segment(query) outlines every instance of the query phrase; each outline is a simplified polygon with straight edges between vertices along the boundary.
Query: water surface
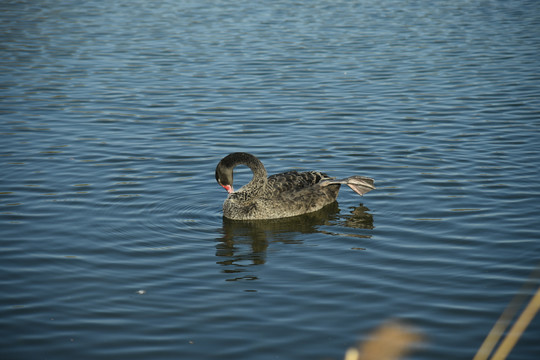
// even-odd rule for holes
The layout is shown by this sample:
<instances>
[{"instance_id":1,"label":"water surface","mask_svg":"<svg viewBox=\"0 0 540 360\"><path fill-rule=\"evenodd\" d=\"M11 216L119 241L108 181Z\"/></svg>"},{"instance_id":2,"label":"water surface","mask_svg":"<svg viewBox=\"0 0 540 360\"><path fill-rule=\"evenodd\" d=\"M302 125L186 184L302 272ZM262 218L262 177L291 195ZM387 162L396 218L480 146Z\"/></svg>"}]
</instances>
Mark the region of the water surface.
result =
<instances>
[{"instance_id":1,"label":"water surface","mask_svg":"<svg viewBox=\"0 0 540 360\"><path fill-rule=\"evenodd\" d=\"M2 55L0 62L0 231L1 245L0 347L3 359L72 358L161 359L341 359L346 350L390 318L406 323L424 335L424 344L409 356L413 359L471 359L491 327L536 266L539 258L540 166L540 4L535 1L336 1L275 1L270 4L247 1L166 1L64 2L6 1L1 6ZM214 167L222 157L235 150L255 153L271 173L292 170L322 170L333 176L363 175L375 178L377 189L362 198L344 187L336 204L316 214L284 221L240 224L222 219L221 206L226 194L214 179ZM512 352L512 359L537 359L540 322L535 318ZM249 181L249 173L244 170L238 181Z\"/></svg>"}]
</instances>

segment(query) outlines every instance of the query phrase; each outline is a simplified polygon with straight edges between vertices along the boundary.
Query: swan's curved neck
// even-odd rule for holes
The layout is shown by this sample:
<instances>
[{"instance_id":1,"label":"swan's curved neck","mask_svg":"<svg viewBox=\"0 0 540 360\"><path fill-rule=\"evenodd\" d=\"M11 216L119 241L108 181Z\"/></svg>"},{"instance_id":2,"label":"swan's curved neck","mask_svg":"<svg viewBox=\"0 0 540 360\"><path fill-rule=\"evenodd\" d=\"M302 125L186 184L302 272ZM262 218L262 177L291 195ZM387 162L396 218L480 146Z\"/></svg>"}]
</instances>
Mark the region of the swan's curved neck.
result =
<instances>
[{"instance_id":1,"label":"swan's curved neck","mask_svg":"<svg viewBox=\"0 0 540 360\"><path fill-rule=\"evenodd\" d=\"M247 153L236 153L231 154L232 168L233 168L239 165L244 165L250 168L253 173L253 177L251 181L241 188L243 189L232 194L236 198L247 201L257 197L264 192L267 182L267 172L261 161L256 157Z\"/></svg>"},{"instance_id":2,"label":"swan's curved neck","mask_svg":"<svg viewBox=\"0 0 540 360\"><path fill-rule=\"evenodd\" d=\"M247 153L240 152L227 155L221 160L216 168L216 180L221 185L233 185L233 169L239 165L245 165L250 168L250 169L253 174L253 178L240 190L229 195L230 198L242 201L248 201L261 195L266 188L267 180L266 170L261 161L254 156Z\"/></svg>"}]
</instances>

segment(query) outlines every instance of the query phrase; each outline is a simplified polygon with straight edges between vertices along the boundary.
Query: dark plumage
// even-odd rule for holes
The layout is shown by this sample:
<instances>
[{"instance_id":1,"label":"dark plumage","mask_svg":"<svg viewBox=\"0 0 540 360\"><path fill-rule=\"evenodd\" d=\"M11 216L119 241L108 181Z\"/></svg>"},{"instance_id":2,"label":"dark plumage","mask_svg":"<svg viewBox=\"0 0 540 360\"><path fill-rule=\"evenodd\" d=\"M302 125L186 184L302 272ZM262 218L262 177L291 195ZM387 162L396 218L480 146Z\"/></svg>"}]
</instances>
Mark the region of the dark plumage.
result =
<instances>
[{"instance_id":1,"label":"dark plumage","mask_svg":"<svg viewBox=\"0 0 540 360\"><path fill-rule=\"evenodd\" d=\"M346 184L357 193L361 195L375 189L373 179L367 177L353 176L338 180L318 171L300 172L292 171L278 174L267 177L267 173L263 165L258 158L250 154L241 152L229 154L218 163L215 173L217 182L230 193L223 205L223 213L226 218L237 220L245 220L268 219L288 217L299 215L316 211L336 200L341 184ZM238 165L246 165L253 171L253 179L238 191L234 193L233 184L233 169Z\"/></svg>"}]
</instances>

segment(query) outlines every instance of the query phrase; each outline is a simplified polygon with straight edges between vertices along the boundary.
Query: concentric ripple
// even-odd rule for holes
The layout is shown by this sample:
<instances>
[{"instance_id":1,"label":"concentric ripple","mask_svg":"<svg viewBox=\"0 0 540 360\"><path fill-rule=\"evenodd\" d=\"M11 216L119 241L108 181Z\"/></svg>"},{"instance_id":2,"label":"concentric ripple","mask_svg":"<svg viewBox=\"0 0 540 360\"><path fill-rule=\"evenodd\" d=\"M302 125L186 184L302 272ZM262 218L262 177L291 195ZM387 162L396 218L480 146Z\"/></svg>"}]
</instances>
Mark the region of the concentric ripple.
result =
<instances>
[{"instance_id":1,"label":"concentric ripple","mask_svg":"<svg viewBox=\"0 0 540 360\"><path fill-rule=\"evenodd\" d=\"M127 248L151 248L155 250L179 246L185 243L185 239L199 239L206 234L212 235L221 224L220 206L211 205L207 203L201 203L199 199L182 196L169 197L155 196L149 201L143 196L137 197L116 197L101 209L100 216L104 220L100 222L103 226L102 230L109 233ZM119 213L123 213L128 220L121 223L110 221Z\"/></svg>"},{"instance_id":2,"label":"concentric ripple","mask_svg":"<svg viewBox=\"0 0 540 360\"><path fill-rule=\"evenodd\" d=\"M147 220L144 224L145 227L159 234L176 239L180 233L184 236L214 232L216 227L220 225L221 221L221 206L215 206L215 204L201 203L200 198L180 196L169 198L153 203L147 205L144 210L147 216Z\"/></svg>"}]
</instances>

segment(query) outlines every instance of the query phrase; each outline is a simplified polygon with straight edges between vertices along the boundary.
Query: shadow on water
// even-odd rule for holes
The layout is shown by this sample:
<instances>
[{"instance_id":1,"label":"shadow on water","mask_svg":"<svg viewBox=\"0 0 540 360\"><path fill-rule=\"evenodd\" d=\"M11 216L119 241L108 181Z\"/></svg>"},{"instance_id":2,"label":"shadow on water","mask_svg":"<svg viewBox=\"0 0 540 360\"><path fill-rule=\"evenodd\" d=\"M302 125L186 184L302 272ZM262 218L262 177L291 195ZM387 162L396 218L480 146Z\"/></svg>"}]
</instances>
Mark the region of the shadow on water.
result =
<instances>
[{"instance_id":1,"label":"shadow on water","mask_svg":"<svg viewBox=\"0 0 540 360\"><path fill-rule=\"evenodd\" d=\"M267 258L267 251L269 244L279 242L287 244L296 244L303 243L294 234L303 234L320 233L336 235L368 238L372 235L362 234L346 234L320 229L325 225L338 228L343 227L362 229L373 229L373 215L368 213L369 209L362 204L352 209L349 214L341 214L337 201L316 212L289 218L252 221L240 221L223 218L223 236L219 238L216 247L217 264L224 266L223 272L236 276L226 281L247 280L256 280L257 276L247 273L250 266L266 264Z\"/></svg>"}]
</instances>

